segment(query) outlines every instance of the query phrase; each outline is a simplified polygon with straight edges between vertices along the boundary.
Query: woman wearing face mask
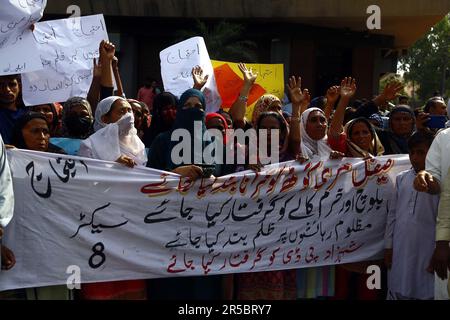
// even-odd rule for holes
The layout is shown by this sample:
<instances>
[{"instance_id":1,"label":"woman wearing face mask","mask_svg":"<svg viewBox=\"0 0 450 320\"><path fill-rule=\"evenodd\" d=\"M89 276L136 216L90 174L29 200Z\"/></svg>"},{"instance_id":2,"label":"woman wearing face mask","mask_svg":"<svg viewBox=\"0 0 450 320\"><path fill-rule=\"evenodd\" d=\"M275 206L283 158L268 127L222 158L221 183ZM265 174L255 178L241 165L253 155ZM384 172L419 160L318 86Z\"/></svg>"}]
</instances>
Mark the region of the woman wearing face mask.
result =
<instances>
[{"instance_id":1,"label":"woman wearing face mask","mask_svg":"<svg viewBox=\"0 0 450 320\"><path fill-rule=\"evenodd\" d=\"M137 131L134 127L134 120L131 106L124 98L116 96L111 96L100 101L95 112L95 121L94 125L95 133L88 138L82 141L80 146L79 155L91 158L104 160L115 161L130 167L137 165L145 165L147 160L145 152L145 147L137 135ZM117 281L87 284L83 284L81 290L81 295L83 299L128 299L132 300L137 299L146 299L146 284L144 280L131 280L129 281Z\"/></svg>"},{"instance_id":2,"label":"woman wearing face mask","mask_svg":"<svg viewBox=\"0 0 450 320\"><path fill-rule=\"evenodd\" d=\"M182 94L178 104L175 121L171 129L158 135L150 147L147 166L156 169L170 171L196 179L204 175L213 173L217 175L215 164L205 162L203 158L203 151L211 142L209 135L203 136L207 130L205 124L205 99L201 91L194 89L189 89ZM172 150L181 142L177 141L171 141L171 134L178 129L182 129L186 130L190 133L191 141L191 153L187 155L180 155L180 159L172 159ZM201 150L201 154L195 154L194 139L200 140ZM195 122L200 123L202 130L198 131L194 129ZM209 170L204 172L203 169Z\"/></svg>"},{"instance_id":3,"label":"woman wearing face mask","mask_svg":"<svg viewBox=\"0 0 450 320\"><path fill-rule=\"evenodd\" d=\"M164 132L170 130L175 120L177 108L178 100L174 95L168 92L164 92L159 94L154 98L152 111L151 112L151 123L149 128L144 131L144 142L146 147L150 147L154 140L159 134Z\"/></svg>"},{"instance_id":4,"label":"woman wearing face mask","mask_svg":"<svg viewBox=\"0 0 450 320\"><path fill-rule=\"evenodd\" d=\"M65 102L62 114L63 128L63 137L59 138L51 138L50 141L54 144L62 148L70 155L77 155L80 147L81 141L89 136L92 130L93 118L91 108L89 103L86 99L79 97L72 97Z\"/></svg>"},{"instance_id":5,"label":"woman wearing face mask","mask_svg":"<svg viewBox=\"0 0 450 320\"><path fill-rule=\"evenodd\" d=\"M145 165L147 161L144 145L137 135L137 131L134 127L134 120L130 104L123 98L116 96L112 96L101 100L96 109L94 128L96 132L86 139L82 141L80 146L79 155L91 158L118 162L130 167L137 165Z\"/></svg>"},{"instance_id":6,"label":"woman wearing face mask","mask_svg":"<svg viewBox=\"0 0 450 320\"><path fill-rule=\"evenodd\" d=\"M161 170L171 171L185 177L189 177L194 180L203 176L208 176L216 170L216 164L207 164L201 156L195 153L193 146L196 139L201 146L202 152L212 141L206 133L205 118L205 99L201 91L194 89L189 89L182 94L177 107L176 118L171 130L162 133L157 136L150 147L149 158L147 166L153 168ZM153 279L149 281L150 294L154 294L150 299L198 299L202 300L209 299L219 299L221 290L221 276L214 276L200 277L190 277L159 279ZM182 162L178 163L178 159L172 158L172 150L178 145L179 141L171 141L172 133L178 129L182 129L186 130L190 133L191 151L189 154L182 154ZM194 130L194 122L201 125L201 130ZM186 163L183 159L187 159Z\"/></svg>"}]
</instances>

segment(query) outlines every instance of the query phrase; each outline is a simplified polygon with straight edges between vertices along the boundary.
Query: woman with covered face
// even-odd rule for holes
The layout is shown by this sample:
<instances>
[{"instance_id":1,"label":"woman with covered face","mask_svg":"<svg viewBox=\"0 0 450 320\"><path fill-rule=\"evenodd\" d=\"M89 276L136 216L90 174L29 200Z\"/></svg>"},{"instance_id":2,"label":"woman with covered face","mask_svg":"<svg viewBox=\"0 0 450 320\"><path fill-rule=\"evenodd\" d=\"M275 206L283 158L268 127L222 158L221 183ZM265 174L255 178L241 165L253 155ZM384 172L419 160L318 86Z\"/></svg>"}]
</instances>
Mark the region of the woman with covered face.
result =
<instances>
[{"instance_id":1,"label":"woman with covered face","mask_svg":"<svg viewBox=\"0 0 450 320\"><path fill-rule=\"evenodd\" d=\"M153 102L153 107L151 111L151 122L149 127L144 132L144 142L146 147L150 147L154 140L159 134L170 130L175 120L177 111L178 99L172 94L168 92L163 92L156 96Z\"/></svg>"},{"instance_id":2,"label":"woman with covered face","mask_svg":"<svg viewBox=\"0 0 450 320\"><path fill-rule=\"evenodd\" d=\"M65 102L62 113L63 131L63 137L55 138L51 138L52 143L64 149L69 155L77 155L80 147L81 141L89 136L92 131L93 120L94 120L89 102L85 98L77 97L72 97Z\"/></svg>"},{"instance_id":3,"label":"woman with covered face","mask_svg":"<svg viewBox=\"0 0 450 320\"><path fill-rule=\"evenodd\" d=\"M201 154L195 154L194 145L194 141L201 146L201 152L212 142L209 136L206 132L205 119L205 109L206 107L204 95L201 91L194 89L189 89L182 94L179 100L177 107L175 122L170 130L159 134L155 139L150 147L147 166L156 169L170 171L195 180L201 177L207 177L212 174L217 175L216 171L218 169L215 163L210 163L203 158ZM150 293L152 299L219 299L221 290L221 276L212 276L204 277L198 276L198 277L155 279L149 280ZM189 141L191 147L190 153L185 150L174 153L181 159L173 159L172 151L180 142L171 140L172 134L178 129L182 129L189 133L189 137L182 137L182 142ZM200 126L200 130L195 130L195 121Z\"/></svg>"},{"instance_id":4,"label":"woman with covered face","mask_svg":"<svg viewBox=\"0 0 450 320\"><path fill-rule=\"evenodd\" d=\"M130 167L137 165L145 165L147 161L144 145L137 135L137 131L134 127L134 119L131 106L125 99L117 96L112 96L101 100L96 109L94 127L95 133L82 141L80 146L79 155L91 158L118 162Z\"/></svg>"},{"instance_id":5,"label":"woman with covered face","mask_svg":"<svg viewBox=\"0 0 450 320\"><path fill-rule=\"evenodd\" d=\"M213 174L217 175L217 167L213 161L207 161L203 157L203 151L212 142L210 136L206 133L207 129L205 125L205 111L206 105L204 96L201 91L194 89L189 89L183 93L179 100L176 113L176 117L171 129L160 134L156 137L149 149L148 160L147 166L156 169L170 171L195 179ZM191 148L189 154L183 153L187 150L181 150L172 155L172 150L179 147L182 142L171 140L171 135L178 129L188 130L189 134ZM194 146L194 140L197 140L199 145L201 145L200 154L196 154ZM195 122L200 125L201 130L195 130ZM180 159L172 159L175 155Z\"/></svg>"},{"instance_id":6,"label":"woman with covered face","mask_svg":"<svg viewBox=\"0 0 450 320\"><path fill-rule=\"evenodd\" d=\"M94 125L95 133L90 136L81 142L79 153L80 156L103 160L114 161L130 167L137 165L145 165L147 161L144 144L140 140L134 127L134 122L131 105L124 98L116 96L111 96L100 101L96 108ZM87 284L83 284L81 290L81 295L83 299L128 299L133 300L138 299L146 299L146 284L144 280L130 280L128 281L115 281Z\"/></svg>"}]
</instances>

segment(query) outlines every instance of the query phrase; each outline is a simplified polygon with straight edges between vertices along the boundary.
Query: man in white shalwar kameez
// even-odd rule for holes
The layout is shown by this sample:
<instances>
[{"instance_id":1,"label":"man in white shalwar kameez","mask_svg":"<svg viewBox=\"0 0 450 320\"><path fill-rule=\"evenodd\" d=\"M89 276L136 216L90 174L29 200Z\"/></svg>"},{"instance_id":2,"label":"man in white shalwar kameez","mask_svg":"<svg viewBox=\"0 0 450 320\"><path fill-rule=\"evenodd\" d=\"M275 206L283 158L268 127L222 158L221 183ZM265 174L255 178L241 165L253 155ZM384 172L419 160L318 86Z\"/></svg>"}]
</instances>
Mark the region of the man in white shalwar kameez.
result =
<instances>
[{"instance_id":1,"label":"man in white shalwar kameez","mask_svg":"<svg viewBox=\"0 0 450 320\"><path fill-rule=\"evenodd\" d=\"M450 293L450 279L449 275L450 267L450 210L440 210L437 217L435 250L430 267L437 274L436 281L436 290L435 299L449 299ZM426 169L418 173L414 183L415 189L422 192L426 192L430 193L430 181L436 181L440 184L443 183L450 168L450 128L439 131L428 152L426 162ZM450 119L450 98L446 109ZM450 120L447 124L450 126Z\"/></svg>"},{"instance_id":2,"label":"man in white shalwar kameez","mask_svg":"<svg viewBox=\"0 0 450 320\"><path fill-rule=\"evenodd\" d=\"M4 230L4 226L5 228L11 220L13 216L14 204L14 198L12 180L9 166L8 161L6 157L6 152L2 137L0 136L0 239L2 238ZM11 250L4 246L0 244L0 248L1 252L0 257L0 264L3 269L11 269L15 262L14 256Z\"/></svg>"}]
</instances>

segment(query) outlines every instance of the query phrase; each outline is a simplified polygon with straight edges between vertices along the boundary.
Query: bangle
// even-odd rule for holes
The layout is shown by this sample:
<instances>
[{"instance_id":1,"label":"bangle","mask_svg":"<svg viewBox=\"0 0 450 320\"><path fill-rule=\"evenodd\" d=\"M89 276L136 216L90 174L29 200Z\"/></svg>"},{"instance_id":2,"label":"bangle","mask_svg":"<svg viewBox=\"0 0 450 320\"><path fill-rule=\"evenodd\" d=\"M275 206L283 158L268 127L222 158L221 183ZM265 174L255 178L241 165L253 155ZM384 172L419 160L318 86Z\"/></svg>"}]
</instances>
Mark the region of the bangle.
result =
<instances>
[{"instance_id":1,"label":"bangle","mask_svg":"<svg viewBox=\"0 0 450 320\"><path fill-rule=\"evenodd\" d=\"M291 122L292 120L299 121L300 119L300 117L291 117Z\"/></svg>"},{"instance_id":2,"label":"bangle","mask_svg":"<svg viewBox=\"0 0 450 320\"><path fill-rule=\"evenodd\" d=\"M248 101L248 96L239 96L239 98L237 98L241 101L246 102Z\"/></svg>"}]
</instances>

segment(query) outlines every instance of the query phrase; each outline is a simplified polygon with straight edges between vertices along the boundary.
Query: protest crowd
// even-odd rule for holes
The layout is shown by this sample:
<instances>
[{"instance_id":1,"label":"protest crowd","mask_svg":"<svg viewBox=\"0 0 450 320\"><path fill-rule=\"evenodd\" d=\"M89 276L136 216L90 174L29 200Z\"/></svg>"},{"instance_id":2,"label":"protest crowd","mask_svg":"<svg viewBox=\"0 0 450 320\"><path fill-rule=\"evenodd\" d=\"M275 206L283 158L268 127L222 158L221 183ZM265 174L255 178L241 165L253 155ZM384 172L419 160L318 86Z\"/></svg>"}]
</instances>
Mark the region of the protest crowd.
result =
<instances>
[{"instance_id":1,"label":"protest crowd","mask_svg":"<svg viewBox=\"0 0 450 320\"><path fill-rule=\"evenodd\" d=\"M177 95L165 90L151 77L138 92L123 92L114 43L104 40L97 44L99 56L92 60L92 81L86 96L73 96L64 101L25 106L22 96L23 88L20 73L0 76L0 131L2 143L0 158L0 237L7 235L14 205L14 196L7 154L16 148L116 162L130 168L146 167L171 172L192 180L229 175L248 170L259 173L264 169L263 158L252 163L249 145L243 145L227 138L227 130L257 130L257 140L265 139L268 146L274 141L270 135L259 135L261 128L277 134L278 162L295 161L303 165L315 158L338 161L343 158L359 158L363 161L386 155L408 154L412 167L396 176L394 201L390 204L386 222L384 259L297 269L202 276L162 278L83 283L80 290L70 290L64 285L7 290L0 293L0 299L202 299L251 300L255 299L282 300L311 299L336 300L435 299L435 277L448 280L447 274L450 267L450 154L450 121L430 126L430 119L450 117L450 98L437 95L430 98L423 107L414 109L408 105L408 97L401 96L402 85L396 82L388 83L377 96L358 100L354 99L359 81L350 75L338 83L334 83L320 96L312 97L308 89L303 87L300 75L289 76L286 86L286 100L269 93L258 96L251 115L246 114L252 89L260 75L243 62L238 64L242 85L235 94L232 107L215 109L208 105L206 83L211 76L200 66L194 66L191 71L192 87ZM214 141L206 134L196 135L195 121L201 123L202 134L214 128L224 136L220 144L223 149L244 150L244 163L208 163L202 160L196 161L192 150L192 161L180 164L170 157L175 146L171 137L175 129L184 129L204 147ZM2 244L1 251L2 272L5 277L14 268L16 252ZM378 265L382 273L382 289L368 289L367 282L370 275L366 271L369 265Z\"/></svg>"}]
</instances>

